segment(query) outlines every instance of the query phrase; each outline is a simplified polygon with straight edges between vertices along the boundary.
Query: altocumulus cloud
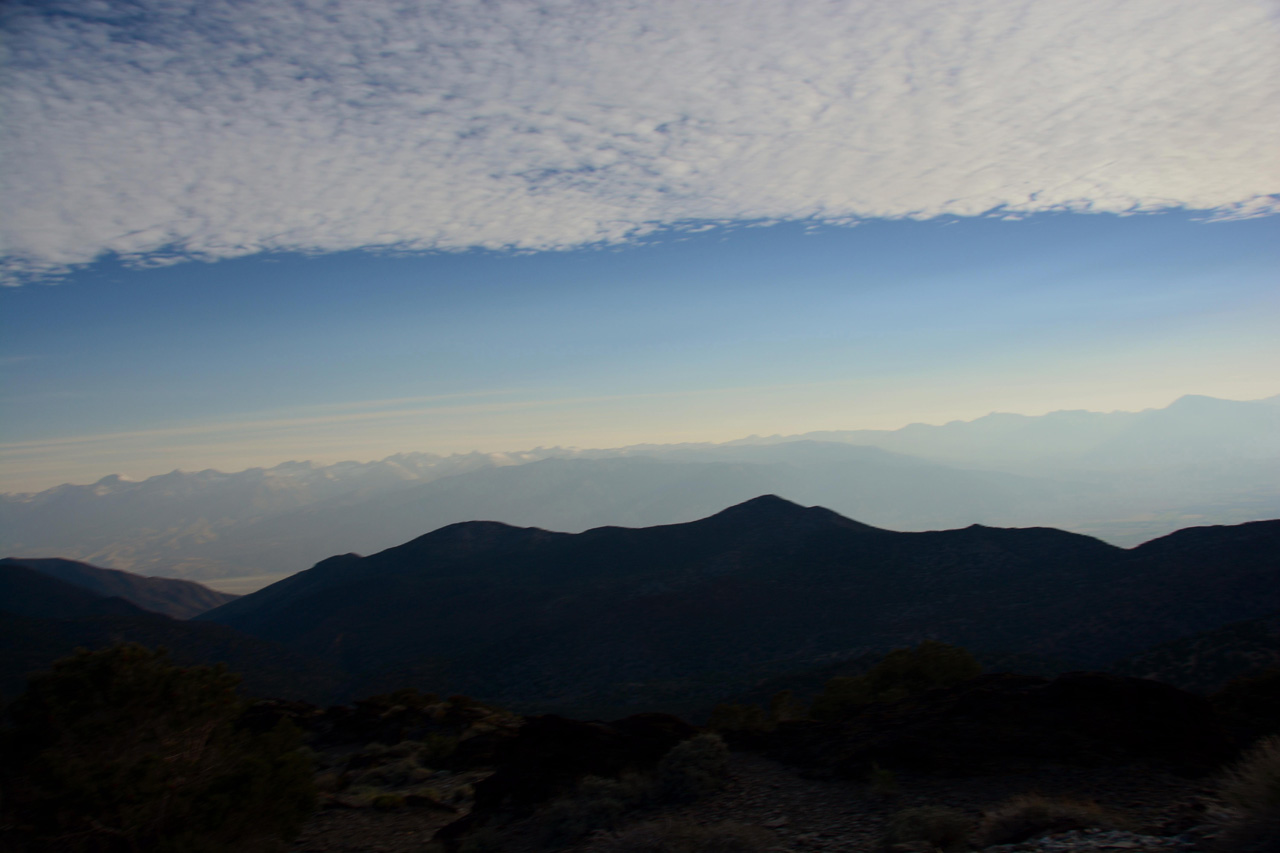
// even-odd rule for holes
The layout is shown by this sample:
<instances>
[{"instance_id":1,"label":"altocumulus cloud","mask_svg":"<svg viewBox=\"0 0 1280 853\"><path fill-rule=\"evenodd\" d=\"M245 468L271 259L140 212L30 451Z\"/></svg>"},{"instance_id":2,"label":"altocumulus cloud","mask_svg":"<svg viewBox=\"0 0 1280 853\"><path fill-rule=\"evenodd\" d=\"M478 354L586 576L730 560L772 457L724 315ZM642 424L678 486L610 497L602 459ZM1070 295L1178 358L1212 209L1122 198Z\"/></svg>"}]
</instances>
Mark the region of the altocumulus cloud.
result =
<instances>
[{"instance_id":1,"label":"altocumulus cloud","mask_svg":"<svg viewBox=\"0 0 1280 853\"><path fill-rule=\"evenodd\" d=\"M1140 211L1182 206L1239 217L1277 212L1280 56L1274 7L1249 0L720 0L523 0L469 3L294 0L164 0L57 2L9 2L4 8L3 253L8 282L51 276L110 252L136 263L235 256L266 250L557 248L627 239L658 227L712 221L1013 214L1043 210Z\"/></svg>"}]
</instances>

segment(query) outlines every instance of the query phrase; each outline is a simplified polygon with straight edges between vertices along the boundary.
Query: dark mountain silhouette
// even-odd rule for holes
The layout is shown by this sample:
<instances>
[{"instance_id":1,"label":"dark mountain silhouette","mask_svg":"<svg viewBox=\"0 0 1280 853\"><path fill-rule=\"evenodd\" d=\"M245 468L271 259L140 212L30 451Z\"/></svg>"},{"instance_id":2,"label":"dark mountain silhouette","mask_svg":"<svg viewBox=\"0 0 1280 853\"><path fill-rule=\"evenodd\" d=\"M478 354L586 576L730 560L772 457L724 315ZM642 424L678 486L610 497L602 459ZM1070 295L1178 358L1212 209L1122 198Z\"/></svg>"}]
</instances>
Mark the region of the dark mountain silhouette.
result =
<instances>
[{"instance_id":1,"label":"dark mountain silhouette","mask_svg":"<svg viewBox=\"0 0 1280 853\"><path fill-rule=\"evenodd\" d=\"M2 561L0 568L0 610L19 616L68 620L109 617L137 618L147 616L147 611L119 597L106 597L18 563Z\"/></svg>"},{"instance_id":2,"label":"dark mountain silhouette","mask_svg":"<svg viewBox=\"0 0 1280 853\"><path fill-rule=\"evenodd\" d=\"M343 678L333 667L222 625L178 620L140 608L120 597L104 597L60 579L9 561L0 566L0 695L11 697L25 690L27 676L72 653L78 647L97 648L119 642L136 642L152 647L168 647L175 661L185 665L221 662L243 676L243 690L253 695L281 696L321 701L334 693Z\"/></svg>"},{"instance_id":3,"label":"dark mountain silhouette","mask_svg":"<svg viewBox=\"0 0 1280 853\"><path fill-rule=\"evenodd\" d=\"M605 527L570 535L483 521L454 524L372 556L343 555L198 617L281 643L299 653L330 658L352 674L357 692L377 692L404 686L465 693L519 708L611 715L639 708L689 711L745 690L762 679L934 638L985 653L1018 653L1096 668L1166 641L1280 609L1280 521L1185 530L1129 551L1087 537L1047 528L1004 529L975 526L957 530L902 534L861 524L829 511L765 495L696 522L638 529Z\"/></svg>"},{"instance_id":4,"label":"dark mountain silhouette","mask_svg":"<svg viewBox=\"0 0 1280 853\"><path fill-rule=\"evenodd\" d=\"M176 579L147 577L118 570L100 568L76 561L53 558L41 559L36 558L24 559L0 558L0 568L8 566L21 566L64 581L101 596L122 598L144 609L181 619L186 619L235 599L235 595L216 591L194 582Z\"/></svg>"}]
</instances>

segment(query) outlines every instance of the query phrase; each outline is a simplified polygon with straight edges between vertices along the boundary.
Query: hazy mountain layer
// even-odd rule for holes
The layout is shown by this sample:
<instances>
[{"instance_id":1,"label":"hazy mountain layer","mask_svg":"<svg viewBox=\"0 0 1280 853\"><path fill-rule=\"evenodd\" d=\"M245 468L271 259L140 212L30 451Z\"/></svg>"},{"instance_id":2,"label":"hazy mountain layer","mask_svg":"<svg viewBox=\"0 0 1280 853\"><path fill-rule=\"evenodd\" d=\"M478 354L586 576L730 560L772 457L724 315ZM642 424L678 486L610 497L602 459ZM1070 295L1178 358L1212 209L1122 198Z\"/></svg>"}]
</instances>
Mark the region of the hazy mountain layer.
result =
<instances>
[{"instance_id":1,"label":"hazy mountain layer","mask_svg":"<svg viewBox=\"0 0 1280 853\"><path fill-rule=\"evenodd\" d=\"M690 707L740 693L761 679L934 638L984 652L1011 652L1095 667L1166 641L1280 609L1280 521L1186 530L1127 551L1087 537L1051 529L998 529L979 526L931 533L899 533L861 524L819 507L805 508L765 496L693 523L637 529L606 527L571 535L481 521L452 525L371 557L340 556L200 616L339 664L366 693L403 686L464 692L507 705L614 714L630 709Z\"/></svg>"},{"instance_id":2,"label":"hazy mountain layer","mask_svg":"<svg viewBox=\"0 0 1280 853\"><path fill-rule=\"evenodd\" d=\"M1280 397L1246 403L1187 396L1165 409L1133 413L1059 412L1037 417L1001 414L942 426L912 425L899 430L813 433L805 437L754 438L722 445L647 445L609 450L541 449L520 454L398 455L376 463L291 464L230 474L177 472L135 483L111 477L90 486L61 486L36 495L0 495L0 552L22 557L64 556L136 572L203 579L289 574L337 552L374 553L446 524L480 518L570 532L606 525L650 526L691 520L762 493L773 493L898 530L927 530L979 523L1000 526L1051 525L1129 546L1189 525L1239 522L1280 516Z\"/></svg>"}]
</instances>

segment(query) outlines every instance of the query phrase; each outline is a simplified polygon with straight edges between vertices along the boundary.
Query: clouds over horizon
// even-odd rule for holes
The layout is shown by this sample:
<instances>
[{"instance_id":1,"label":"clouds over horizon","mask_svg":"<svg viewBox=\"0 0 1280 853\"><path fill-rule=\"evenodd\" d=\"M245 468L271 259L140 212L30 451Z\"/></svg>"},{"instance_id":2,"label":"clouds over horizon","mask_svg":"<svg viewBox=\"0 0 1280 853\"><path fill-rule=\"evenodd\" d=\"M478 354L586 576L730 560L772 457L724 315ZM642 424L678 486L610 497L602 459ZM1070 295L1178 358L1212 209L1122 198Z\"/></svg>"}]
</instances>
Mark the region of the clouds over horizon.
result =
<instances>
[{"instance_id":1,"label":"clouds over horizon","mask_svg":"<svg viewBox=\"0 0 1280 853\"><path fill-rule=\"evenodd\" d=\"M129 3L87 2L12 3L0 18L6 39L1 188L8 208L0 227L7 281L54 275L112 252L138 264L231 257L271 250L322 252L372 247L557 249L624 239L672 224L787 219L831 220L1069 210L1117 212L1181 207L1237 216L1280 212L1277 18L1269 4L1239 0L1210 4L1161 0L1080 0L1070 3L916 0L895 3L642 0L625 4L574 0L473 3L167 0Z\"/></svg>"}]
</instances>

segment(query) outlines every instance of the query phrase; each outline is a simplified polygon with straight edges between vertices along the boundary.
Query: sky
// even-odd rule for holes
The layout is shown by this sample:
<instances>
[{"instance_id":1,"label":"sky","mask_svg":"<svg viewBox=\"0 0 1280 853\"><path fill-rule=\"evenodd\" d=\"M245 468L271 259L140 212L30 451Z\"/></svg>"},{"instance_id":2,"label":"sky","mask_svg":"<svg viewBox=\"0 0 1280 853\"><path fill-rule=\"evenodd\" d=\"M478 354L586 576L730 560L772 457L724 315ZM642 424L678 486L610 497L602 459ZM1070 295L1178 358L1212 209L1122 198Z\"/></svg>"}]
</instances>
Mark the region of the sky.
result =
<instances>
[{"instance_id":1,"label":"sky","mask_svg":"<svg viewBox=\"0 0 1280 853\"><path fill-rule=\"evenodd\" d=\"M1280 393L1280 12L1272 2L1137 0L973 0L521 2L41 2L0 6L0 412L0 491L27 491L119 473L137 478L178 468L235 470L293 459L372 459L403 451L452 452L732 439L747 435L937 423L995 412L1162 407L1186 392L1249 400Z\"/></svg>"}]
</instances>

